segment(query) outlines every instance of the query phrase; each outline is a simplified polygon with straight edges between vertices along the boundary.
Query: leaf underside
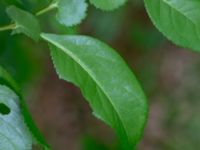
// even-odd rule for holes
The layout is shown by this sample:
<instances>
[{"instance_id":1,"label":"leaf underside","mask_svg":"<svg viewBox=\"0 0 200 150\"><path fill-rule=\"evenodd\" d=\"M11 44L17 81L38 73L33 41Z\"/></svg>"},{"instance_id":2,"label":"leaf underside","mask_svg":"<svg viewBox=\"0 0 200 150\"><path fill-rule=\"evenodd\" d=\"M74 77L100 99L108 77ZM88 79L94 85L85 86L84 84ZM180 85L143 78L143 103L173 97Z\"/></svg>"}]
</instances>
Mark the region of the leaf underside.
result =
<instances>
[{"instance_id":1,"label":"leaf underside","mask_svg":"<svg viewBox=\"0 0 200 150\"><path fill-rule=\"evenodd\" d=\"M141 137L146 120L147 112L147 105L145 97L135 77L120 56L111 48L105 44L93 38L85 36L65 36L49 34L41 34L42 38L49 42L50 44L52 58L57 72L60 78L73 83L80 88L82 93L93 109L95 115L116 130L124 149L130 150L134 147Z\"/></svg>"},{"instance_id":2,"label":"leaf underside","mask_svg":"<svg viewBox=\"0 0 200 150\"><path fill-rule=\"evenodd\" d=\"M144 0L146 7L146 8L151 19L157 28L170 40L177 44L177 45L192 49L198 51L200 51L200 1L198 0Z\"/></svg>"}]
</instances>

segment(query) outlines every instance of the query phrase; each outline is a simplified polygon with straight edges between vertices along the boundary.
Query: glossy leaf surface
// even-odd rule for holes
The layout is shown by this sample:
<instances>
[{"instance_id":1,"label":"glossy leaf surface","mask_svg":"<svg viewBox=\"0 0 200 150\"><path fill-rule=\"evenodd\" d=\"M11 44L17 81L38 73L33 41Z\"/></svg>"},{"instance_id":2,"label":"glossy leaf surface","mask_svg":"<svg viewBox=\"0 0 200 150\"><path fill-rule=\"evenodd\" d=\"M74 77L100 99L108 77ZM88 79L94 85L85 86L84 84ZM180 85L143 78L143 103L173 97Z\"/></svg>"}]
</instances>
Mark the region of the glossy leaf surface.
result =
<instances>
[{"instance_id":1,"label":"glossy leaf surface","mask_svg":"<svg viewBox=\"0 0 200 150\"><path fill-rule=\"evenodd\" d=\"M52 58L57 72L60 78L73 83L81 89L81 91L90 104L94 112L95 116L102 120L115 129L118 134L125 149L131 149L134 147L141 137L146 120L147 112L147 106L146 99L141 88L133 74L121 57L111 48L105 44L93 38L85 36L70 36L47 34L41 34L42 38L50 43Z\"/></svg>"},{"instance_id":2,"label":"glossy leaf surface","mask_svg":"<svg viewBox=\"0 0 200 150\"><path fill-rule=\"evenodd\" d=\"M144 0L145 2L146 8L150 17L155 25L167 38L175 43L180 46L193 49L193 50L200 51L200 1L198 0Z\"/></svg>"}]
</instances>

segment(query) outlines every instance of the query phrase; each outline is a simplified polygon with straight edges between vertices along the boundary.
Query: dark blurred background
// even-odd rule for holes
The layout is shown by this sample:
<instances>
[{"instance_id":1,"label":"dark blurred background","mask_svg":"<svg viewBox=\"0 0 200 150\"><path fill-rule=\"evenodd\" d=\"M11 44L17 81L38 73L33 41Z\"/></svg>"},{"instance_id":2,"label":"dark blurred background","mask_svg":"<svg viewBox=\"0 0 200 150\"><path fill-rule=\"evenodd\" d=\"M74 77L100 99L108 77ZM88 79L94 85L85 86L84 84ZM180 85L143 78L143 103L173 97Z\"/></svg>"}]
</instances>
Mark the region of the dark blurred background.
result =
<instances>
[{"instance_id":1,"label":"dark blurred background","mask_svg":"<svg viewBox=\"0 0 200 150\"><path fill-rule=\"evenodd\" d=\"M152 24L148 17L141 0L130 0L127 4L117 10L110 12L105 12L95 9L91 4L88 8L88 15L81 25L75 27L67 28L60 25L55 21L54 12L39 17L43 31L61 34L81 34L90 35L99 39L107 43L117 50L126 61L132 69L140 82L148 98L150 109L148 122L145 130L143 139L136 149L141 150L200 150L200 58L200 54L176 46L167 40ZM112 130L94 117L90 108L82 96L78 88L69 83L59 80L53 68L48 49L47 44L43 42L36 43L23 35L17 35L11 36L9 32L0 32L0 65L10 72L23 89L29 108L36 123L47 140L54 150L120 150L116 136ZM5 11L6 6L14 4L33 13L43 8L48 5L49 0L22 0L24 5L18 3L17 0L0 0L0 26L10 23Z\"/></svg>"}]
</instances>

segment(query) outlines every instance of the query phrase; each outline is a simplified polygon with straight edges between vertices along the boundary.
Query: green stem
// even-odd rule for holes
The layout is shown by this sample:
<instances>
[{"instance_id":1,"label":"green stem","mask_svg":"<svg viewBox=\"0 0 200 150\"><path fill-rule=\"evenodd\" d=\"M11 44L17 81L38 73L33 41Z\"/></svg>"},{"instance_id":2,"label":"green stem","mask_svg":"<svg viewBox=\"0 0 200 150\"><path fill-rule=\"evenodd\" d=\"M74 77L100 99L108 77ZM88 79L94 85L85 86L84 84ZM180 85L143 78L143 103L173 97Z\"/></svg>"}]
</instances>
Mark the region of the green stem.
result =
<instances>
[{"instance_id":1,"label":"green stem","mask_svg":"<svg viewBox=\"0 0 200 150\"><path fill-rule=\"evenodd\" d=\"M58 7L58 3L53 3L51 4L45 8L39 11L34 15L39 16L48 12ZM0 32L3 31L12 30L16 28L16 24L15 23L1 27L0 28Z\"/></svg>"},{"instance_id":2,"label":"green stem","mask_svg":"<svg viewBox=\"0 0 200 150\"><path fill-rule=\"evenodd\" d=\"M12 30L16 28L16 24L12 23L14 24L7 25L2 27L0 27L0 31L3 31Z\"/></svg>"},{"instance_id":3,"label":"green stem","mask_svg":"<svg viewBox=\"0 0 200 150\"><path fill-rule=\"evenodd\" d=\"M39 16L46 13L47 12L48 12L58 7L57 3L53 3L51 4L47 7L39 11L34 15Z\"/></svg>"}]
</instances>

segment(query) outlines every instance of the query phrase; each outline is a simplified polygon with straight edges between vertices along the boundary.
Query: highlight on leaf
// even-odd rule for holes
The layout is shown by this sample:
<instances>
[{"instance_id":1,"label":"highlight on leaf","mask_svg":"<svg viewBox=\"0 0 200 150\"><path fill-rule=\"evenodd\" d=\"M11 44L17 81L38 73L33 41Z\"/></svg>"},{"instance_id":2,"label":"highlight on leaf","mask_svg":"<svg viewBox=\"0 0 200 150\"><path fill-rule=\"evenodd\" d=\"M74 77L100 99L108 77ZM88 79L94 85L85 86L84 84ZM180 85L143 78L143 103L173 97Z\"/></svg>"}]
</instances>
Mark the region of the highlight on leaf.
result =
<instances>
[{"instance_id":1,"label":"highlight on leaf","mask_svg":"<svg viewBox=\"0 0 200 150\"><path fill-rule=\"evenodd\" d=\"M60 78L73 83L80 88L82 93L92 108L96 117L102 120L113 128L117 133L124 148L128 150L133 149L140 139L142 135L144 126L147 118L147 112L148 108L144 94L137 80L122 58L111 48L105 44L93 38L85 36L71 36L48 34L42 34L41 37L45 40L50 43L51 54L56 71Z\"/></svg>"}]
</instances>

